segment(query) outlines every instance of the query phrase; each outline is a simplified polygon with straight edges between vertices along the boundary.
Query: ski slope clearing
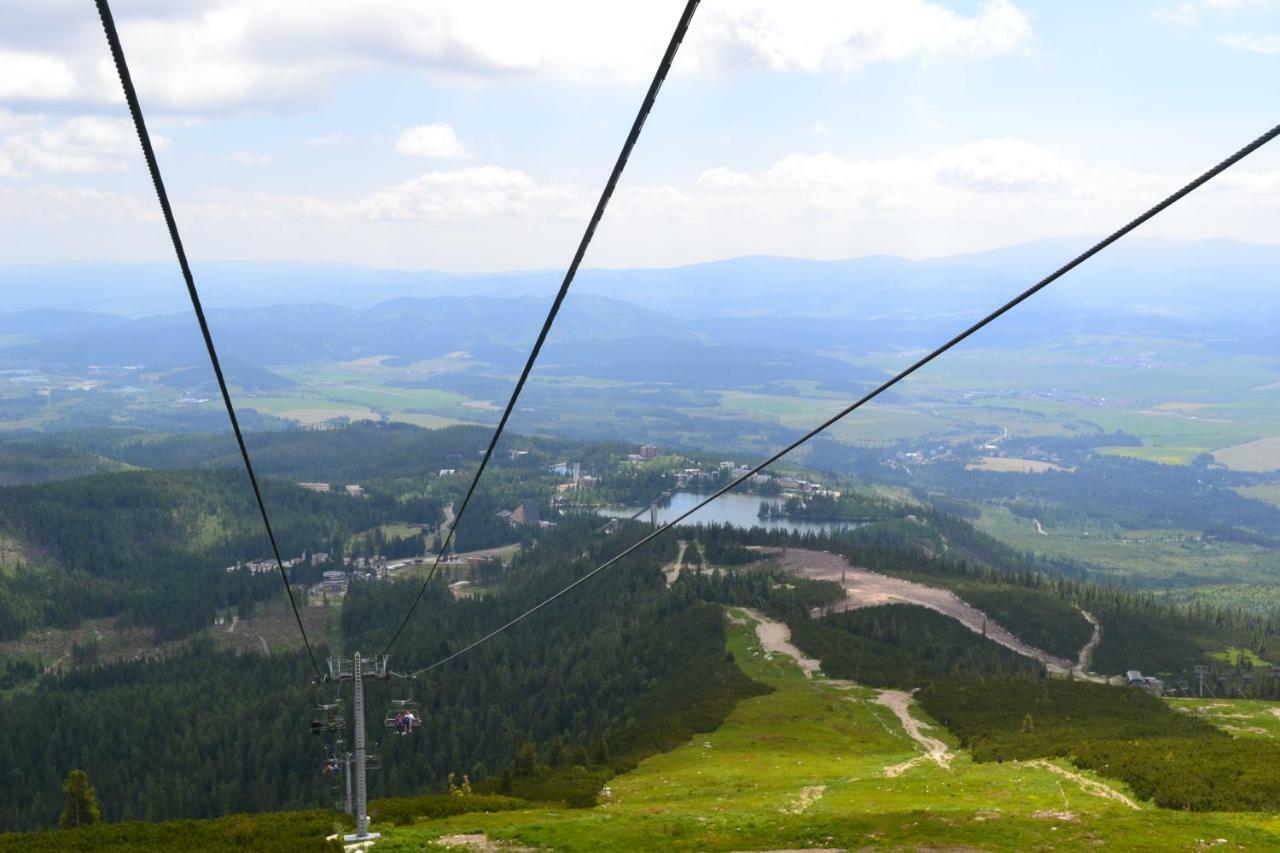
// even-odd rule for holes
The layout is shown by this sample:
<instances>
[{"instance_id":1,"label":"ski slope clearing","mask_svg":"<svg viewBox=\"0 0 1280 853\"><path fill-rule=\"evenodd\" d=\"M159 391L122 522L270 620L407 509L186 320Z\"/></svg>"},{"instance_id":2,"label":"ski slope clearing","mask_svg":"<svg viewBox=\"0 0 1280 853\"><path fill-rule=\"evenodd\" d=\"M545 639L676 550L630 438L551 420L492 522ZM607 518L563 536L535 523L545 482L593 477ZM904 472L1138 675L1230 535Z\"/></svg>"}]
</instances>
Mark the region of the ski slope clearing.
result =
<instances>
[{"instance_id":1,"label":"ski slope clearing","mask_svg":"<svg viewBox=\"0 0 1280 853\"><path fill-rule=\"evenodd\" d=\"M1144 807L1137 810L1107 791L1134 799L1123 787L1081 771L1068 778L1055 763L975 763L927 719L913 703L905 703L924 736L948 745L949 767L921 755L928 750L910 734L895 710L877 701L882 692L824 678L819 670L802 668L777 640L788 639L768 629L772 651L760 642L761 623L750 613L731 609L728 650L743 671L774 690L739 703L717 730L695 736L677 749L648 758L634 770L609 780L610 799L593 808L540 807L490 814L474 813L400 827L374 826L384 834L380 851L430 851L441 838L482 834L488 843L568 851L628 850L645 851L694 850L743 851L893 849L1052 850L1194 850L1202 839L1226 839L1231 850L1280 848L1280 827L1270 815L1189 813ZM915 760L907 771L891 777L884 769Z\"/></svg>"},{"instance_id":2,"label":"ski slope clearing","mask_svg":"<svg viewBox=\"0 0 1280 853\"><path fill-rule=\"evenodd\" d=\"M1101 639L1101 627L1091 615L1083 614L1094 627L1093 636L1074 662L1027 644L982 611L964 601L952 591L882 574L852 565L841 556L824 551L784 547L777 555L776 560L782 569L801 577L840 584L846 589L846 599L832 608L836 612L890 604L910 604L925 607L952 618L971 630L1019 654L1042 662L1050 672L1060 675L1071 673L1076 677L1102 681L1102 677L1089 675L1086 668L1090 656Z\"/></svg>"}]
</instances>

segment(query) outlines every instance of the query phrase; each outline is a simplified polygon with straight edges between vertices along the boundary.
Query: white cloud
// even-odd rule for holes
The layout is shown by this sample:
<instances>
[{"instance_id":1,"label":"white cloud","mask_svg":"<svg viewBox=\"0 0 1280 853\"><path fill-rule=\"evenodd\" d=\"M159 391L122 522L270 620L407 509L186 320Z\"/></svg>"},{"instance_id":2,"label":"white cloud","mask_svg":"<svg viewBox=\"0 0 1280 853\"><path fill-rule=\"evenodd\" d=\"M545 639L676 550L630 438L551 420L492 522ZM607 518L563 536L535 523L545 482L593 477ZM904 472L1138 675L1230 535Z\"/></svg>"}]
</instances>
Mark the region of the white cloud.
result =
<instances>
[{"instance_id":1,"label":"white cloud","mask_svg":"<svg viewBox=\"0 0 1280 853\"><path fill-rule=\"evenodd\" d=\"M459 140L451 126L443 123L434 123L410 128L402 132L396 140L395 147L398 152L405 155L441 159L453 159L469 157L469 153Z\"/></svg>"},{"instance_id":2,"label":"white cloud","mask_svg":"<svg viewBox=\"0 0 1280 853\"><path fill-rule=\"evenodd\" d=\"M1065 185L1071 176L1071 170L1059 157L1035 145L1017 139L987 139L939 152L933 162L934 173L939 183L966 185L981 189L1051 189Z\"/></svg>"},{"instance_id":3,"label":"white cloud","mask_svg":"<svg viewBox=\"0 0 1280 853\"><path fill-rule=\"evenodd\" d=\"M758 1L708 6L688 37L693 64L715 68L760 67L775 71L856 71L874 62L902 60L913 56L960 55L984 57L1008 52L1023 43L1031 32L1028 16L1007 0L985 0L977 16L967 17L925 0L897 0L891 3L826 0L805 3Z\"/></svg>"},{"instance_id":4,"label":"white cloud","mask_svg":"<svg viewBox=\"0 0 1280 853\"><path fill-rule=\"evenodd\" d=\"M1280 33L1235 33L1224 35L1219 39L1224 46L1257 54L1270 55L1280 54Z\"/></svg>"},{"instance_id":5,"label":"white cloud","mask_svg":"<svg viewBox=\"0 0 1280 853\"><path fill-rule=\"evenodd\" d=\"M342 74L394 67L453 77L489 78L535 76L593 82L648 79L683 5L677 0L655 0L642 4L601 3L596 0L434 0L384 0L376 5L330 0L211 0L192 4L134 3L117 10L118 25L145 107L196 113L322 100ZM940 55L985 57L1012 50L1028 40L1029 17L1009 0L986 0L975 15L962 15L928 0L813 0L804 4L781 0L723 0L705 3L695 19L678 63L678 70L855 71L870 63ZM58 15L30 3L0 38L0 99L40 98L101 102L119 101L118 82L104 51L96 18L71 3ZM24 52L39 44L41 53Z\"/></svg>"},{"instance_id":6,"label":"white cloud","mask_svg":"<svg viewBox=\"0 0 1280 853\"><path fill-rule=\"evenodd\" d=\"M76 91L76 81L70 66L62 59L53 55L4 49L0 47L0 101L55 100L70 97Z\"/></svg>"},{"instance_id":7,"label":"white cloud","mask_svg":"<svg viewBox=\"0 0 1280 853\"><path fill-rule=\"evenodd\" d=\"M756 170L713 166L690 180L623 181L588 260L593 265L653 265L746 254L785 254L815 257L847 257L873 253L935 256L1050 236L1106 231L1182 184L1187 175L1081 168L1049 147L1023 139L998 138L886 157L852 157L830 152L790 154ZM370 192L318 196L224 189L189 192L177 200L188 243L207 257L261 257L263 233L271 233L271 257L367 262L387 266L489 270L557 266L569 256L595 199L596 185L551 182L525 171L493 165L433 170ZM114 223L110 232L119 245L165 248L144 183L131 196L78 187L48 187L0 180L0 244L10 256L27 257L39 223L67 223L49 231L64 232L75 223ZM1260 160L1255 171L1231 171L1153 224L1150 233L1166 236L1227 236L1271 242L1280 223L1280 171ZM28 117L0 114L0 132L34 133ZM100 240L98 252L118 257L118 250ZM10 150L0 145L0 172ZM12 168L32 170L13 156Z\"/></svg>"},{"instance_id":8,"label":"white cloud","mask_svg":"<svg viewBox=\"0 0 1280 853\"><path fill-rule=\"evenodd\" d=\"M611 220L645 221L650 228L653 221L772 223L786 233L793 223L838 222L891 212L895 218L948 216L970 204L1006 211L1039 204L1047 209L1078 190L1084 177L1053 153L1023 140L993 138L941 150L930 156L858 160L827 153L788 155L760 172L743 172L721 167L706 168L690 185L623 183L608 214ZM408 181L350 199L259 194L247 199L232 195L206 200L204 214L219 217L311 218L337 222L382 222L493 223L509 219L583 222L595 197L589 188L540 181L522 171L490 165L428 172Z\"/></svg>"},{"instance_id":9,"label":"white cloud","mask_svg":"<svg viewBox=\"0 0 1280 853\"><path fill-rule=\"evenodd\" d=\"M887 159L849 159L830 153L789 155L758 174L742 173L723 168L708 169L699 176L693 188L699 210L713 209L716 215L763 220L804 220L842 218L878 211L901 211L923 216L960 207L965 200L978 200L995 192L1043 197L1069 193L1075 173L1060 157L1028 142L1011 139L992 139L941 150L929 157L902 157ZM1021 203L1004 201L996 204L1016 205Z\"/></svg>"},{"instance_id":10,"label":"white cloud","mask_svg":"<svg viewBox=\"0 0 1280 853\"><path fill-rule=\"evenodd\" d=\"M9 160L11 173L40 172L88 173L126 170L141 157L141 150L132 124L128 119L80 116L58 121L42 116L21 116L0 112L0 151ZM153 134L152 141L157 149L164 149L169 143L168 137Z\"/></svg>"},{"instance_id":11,"label":"white cloud","mask_svg":"<svg viewBox=\"0 0 1280 853\"><path fill-rule=\"evenodd\" d=\"M1251 197L1257 201L1265 201L1275 204L1280 204L1280 170L1268 171L1249 171L1231 170L1219 177L1216 182L1221 189L1241 193Z\"/></svg>"},{"instance_id":12,"label":"white cloud","mask_svg":"<svg viewBox=\"0 0 1280 853\"><path fill-rule=\"evenodd\" d=\"M198 206L204 215L214 217L287 219L302 217L344 222L428 221L437 222L478 222L508 217L557 217L563 207L574 202L578 192L570 186L540 183L523 172L495 166L478 166L457 170L427 172L413 179L352 199L347 200L297 195L292 196L258 193L246 198L237 194L218 192Z\"/></svg>"},{"instance_id":13,"label":"white cloud","mask_svg":"<svg viewBox=\"0 0 1280 853\"><path fill-rule=\"evenodd\" d=\"M381 219L474 220L488 217L529 214L564 203L573 197L568 188L540 184L523 172L492 166L481 166L454 171L426 173L412 180L363 198L348 208L362 219Z\"/></svg>"},{"instance_id":14,"label":"white cloud","mask_svg":"<svg viewBox=\"0 0 1280 853\"><path fill-rule=\"evenodd\" d=\"M0 219L18 220L28 225L35 222L54 223L79 223L87 220L97 223L144 223L151 227L163 221L152 198L90 188L47 184L31 186L0 186Z\"/></svg>"}]
</instances>

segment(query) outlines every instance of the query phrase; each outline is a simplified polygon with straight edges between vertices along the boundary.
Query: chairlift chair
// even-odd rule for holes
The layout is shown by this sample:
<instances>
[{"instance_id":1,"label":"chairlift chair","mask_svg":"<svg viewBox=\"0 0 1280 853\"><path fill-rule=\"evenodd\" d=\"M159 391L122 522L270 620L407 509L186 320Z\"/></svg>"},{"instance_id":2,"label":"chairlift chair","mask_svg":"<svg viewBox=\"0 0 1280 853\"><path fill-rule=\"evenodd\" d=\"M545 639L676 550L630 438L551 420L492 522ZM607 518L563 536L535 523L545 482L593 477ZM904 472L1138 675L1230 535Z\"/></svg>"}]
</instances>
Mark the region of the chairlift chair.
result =
<instances>
[{"instance_id":1,"label":"chairlift chair","mask_svg":"<svg viewBox=\"0 0 1280 853\"><path fill-rule=\"evenodd\" d=\"M345 729L346 721L341 700L336 698L332 703L322 703L316 706L312 716L310 727L313 734L321 735L334 733Z\"/></svg>"},{"instance_id":2,"label":"chairlift chair","mask_svg":"<svg viewBox=\"0 0 1280 853\"><path fill-rule=\"evenodd\" d=\"M342 738L336 738L326 751L325 757L322 767L327 775L335 776L339 775L347 759L347 752L345 748L345 744ZM336 773L330 771L331 767L337 767Z\"/></svg>"},{"instance_id":3,"label":"chairlift chair","mask_svg":"<svg viewBox=\"0 0 1280 853\"><path fill-rule=\"evenodd\" d=\"M385 728L394 730L399 734L413 734L422 722L422 714L420 704L412 699L392 699L383 722Z\"/></svg>"}]
</instances>

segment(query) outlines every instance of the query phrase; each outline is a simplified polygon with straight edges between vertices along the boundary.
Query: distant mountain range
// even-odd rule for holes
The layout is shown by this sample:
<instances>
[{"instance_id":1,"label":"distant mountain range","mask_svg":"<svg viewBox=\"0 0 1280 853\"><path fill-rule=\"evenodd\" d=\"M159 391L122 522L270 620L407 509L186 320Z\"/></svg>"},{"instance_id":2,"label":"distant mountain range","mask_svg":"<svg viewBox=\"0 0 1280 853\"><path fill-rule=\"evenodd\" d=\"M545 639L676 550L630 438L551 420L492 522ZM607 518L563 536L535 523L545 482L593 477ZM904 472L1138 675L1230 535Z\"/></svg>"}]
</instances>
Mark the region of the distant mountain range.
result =
<instances>
[{"instance_id":1,"label":"distant mountain range","mask_svg":"<svg viewBox=\"0 0 1280 853\"><path fill-rule=\"evenodd\" d=\"M878 375L837 357L933 346L1061 264L1089 243L1083 239L1041 241L978 254L920 261L881 256L834 262L754 256L666 269L584 271L560 317L541 364L544 374L655 382L677 379L687 387L733 387L801 377L839 390L864 386ZM405 363L461 353L478 372L509 374L521 365L561 274L553 271L483 275L378 271L355 266L217 263L198 266L215 339L244 386L276 391L289 383L265 368L383 356ZM1211 340L1223 348L1280 354L1272 329L1280 314L1275 278L1280 265L1280 245L1146 239L1126 241L1108 250L983 334L988 345L1060 338L1072 332L1175 335ZM0 314L0 365L146 365L149 371L202 370L204 352L179 279L169 264L106 264L0 268L0 290L11 312ZM186 388L194 377L178 373Z\"/></svg>"},{"instance_id":2,"label":"distant mountain range","mask_svg":"<svg viewBox=\"0 0 1280 853\"><path fill-rule=\"evenodd\" d=\"M683 318L833 316L887 311L915 318L976 309L976 302L1011 295L1056 268L1091 242L1088 237L1041 240L986 252L918 261L883 255L831 262L759 255L669 268L581 271L574 293L604 296ZM1247 311L1250 298L1275 302L1274 272L1280 265L1280 247L1221 240L1178 240L1132 238L1115 245L1069 275L1043 301L1056 307L1125 308L1170 317L1217 316L1234 305ZM224 308L319 303L364 309L402 297L478 296L547 298L561 281L561 270L484 274L455 274L425 271L387 271L352 265L323 264L215 262L195 265L206 306ZM107 263L0 267L0 291L6 311L52 309L114 313L134 317L187 310L186 294L174 263ZM1229 286L1233 299L1221 298Z\"/></svg>"}]
</instances>

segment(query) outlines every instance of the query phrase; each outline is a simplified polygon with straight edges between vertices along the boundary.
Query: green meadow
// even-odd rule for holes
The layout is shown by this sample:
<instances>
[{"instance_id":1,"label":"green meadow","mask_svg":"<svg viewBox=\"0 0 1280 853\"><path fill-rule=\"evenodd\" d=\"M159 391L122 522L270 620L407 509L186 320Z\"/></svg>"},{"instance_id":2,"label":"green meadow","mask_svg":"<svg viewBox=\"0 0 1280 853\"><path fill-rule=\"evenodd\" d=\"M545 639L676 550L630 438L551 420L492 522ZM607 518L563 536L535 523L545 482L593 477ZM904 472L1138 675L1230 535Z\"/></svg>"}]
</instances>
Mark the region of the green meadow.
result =
<instances>
[{"instance_id":1,"label":"green meadow","mask_svg":"<svg viewBox=\"0 0 1280 853\"><path fill-rule=\"evenodd\" d=\"M716 731L697 735L675 750L650 757L634 770L610 780L598 806L582 809L543 806L486 814L474 813L400 826L374 826L383 833L380 851L440 850L440 840L481 833L493 842L569 851L634 850L931 849L1030 850L1193 850L1206 839L1224 839L1232 848L1269 849L1280 845L1280 817L1254 814L1193 814L1124 803L1125 788L1059 762L974 763L965 752L952 752L946 765L916 758L922 755L893 712L874 701L876 691L819 678L807 680L791 660L763 653L750 626L736 626L729 635L728 650L745 673L773 689L769 694L742 701ZM929 736L956 743L913 703L911 713Z\"/></svg>"}]
</instances>

